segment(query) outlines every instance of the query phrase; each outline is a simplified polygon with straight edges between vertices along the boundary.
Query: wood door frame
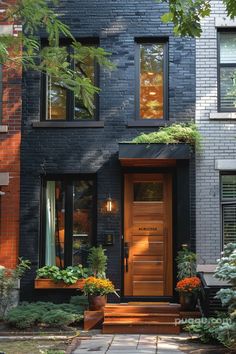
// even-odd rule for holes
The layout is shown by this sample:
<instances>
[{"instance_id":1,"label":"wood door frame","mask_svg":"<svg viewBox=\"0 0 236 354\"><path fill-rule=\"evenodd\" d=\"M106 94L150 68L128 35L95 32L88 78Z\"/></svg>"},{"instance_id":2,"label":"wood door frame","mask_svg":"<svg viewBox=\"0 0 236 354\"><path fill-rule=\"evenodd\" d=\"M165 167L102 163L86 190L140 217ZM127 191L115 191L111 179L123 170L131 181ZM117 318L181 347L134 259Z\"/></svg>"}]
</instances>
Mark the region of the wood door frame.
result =
<instances>
[{"instance_id":1,"label":"wood door frame","mask_svg":"<svg viewBox=\"0 0 236 354\"><path fill-rule=\"evenodd\" d=\"M122 271L123 297L126 298L136 299L137 298L143 299L158 298L165 299L163 298L169 299L173 297L173 277L174 273L173 268L173 254L174 256L173 247L173 218L174 220L173 209L174 198L173 195L173 171L163 171L153 172L149 171L145 172L135 172L133 173L128 171L124 173L123 196L123 226L124 230L122 246ZM132 176L132 181L136 174L137 178L143 177L145 179L149 176L149 180L158 180L158 176L164 176L166 183L167 187L166 189L167 197L166 197L169 201L167 209L168 219L170 221L168 229L169 236L167 237L167 241L165 249L165 258L169 260L165 262L165 287L164 288L167 295L161 296L144 296L134 296L124 295L125 291L125 280L124 257L124 248L125 236L126 222L127 218L125 218L126 184L126 180Z\"/></svg>"}]
</instances>

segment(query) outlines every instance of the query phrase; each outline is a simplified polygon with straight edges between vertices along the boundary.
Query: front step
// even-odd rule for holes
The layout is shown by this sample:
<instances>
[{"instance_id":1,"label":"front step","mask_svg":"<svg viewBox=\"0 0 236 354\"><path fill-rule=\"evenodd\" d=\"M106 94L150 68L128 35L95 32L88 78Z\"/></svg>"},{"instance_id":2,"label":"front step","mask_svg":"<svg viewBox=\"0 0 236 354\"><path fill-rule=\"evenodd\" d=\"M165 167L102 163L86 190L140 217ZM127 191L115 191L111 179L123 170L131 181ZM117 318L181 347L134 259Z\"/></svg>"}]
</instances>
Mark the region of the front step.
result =
<instances>
[{"instance_id":1,"label":"front step","mask_svg":"<svg viewBox=\"0 0 236 354\"><path fill-rule=\"evenodd\" d=\"M131 334L143 333L144 334L180 334L179 317L180 306L178 304L162 303L128 303L126 304L109 304L105 306L104 311L103 333L106 334L126 333Z\"/></svg>"}]
</instances>

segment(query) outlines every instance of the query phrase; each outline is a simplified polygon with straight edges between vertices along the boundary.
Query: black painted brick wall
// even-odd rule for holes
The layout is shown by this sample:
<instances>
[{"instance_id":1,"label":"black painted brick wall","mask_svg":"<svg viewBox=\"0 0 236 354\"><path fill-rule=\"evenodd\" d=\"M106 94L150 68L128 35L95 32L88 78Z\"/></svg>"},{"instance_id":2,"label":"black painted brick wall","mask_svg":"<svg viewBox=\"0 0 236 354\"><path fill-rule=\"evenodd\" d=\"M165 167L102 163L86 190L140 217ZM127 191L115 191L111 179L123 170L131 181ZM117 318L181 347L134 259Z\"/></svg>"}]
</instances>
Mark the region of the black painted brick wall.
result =
<instances>
[{"instance_id":1,"label":"black painted brick wall","mask_svg":"<svg viewBox=\"0 0 236 354\"><path fill-rule=\"evenodd\" d=\"M33 271L27 275L22 282L22 299L30 299L36 294L33 290L34 269L38 267L38 257L40 226L40 198L41 176L45 173L97 173L98 201L104 200L108 191L118 200L120 208L117 216L105 217L98 213L97 234L98 244L101 240L104 230L115 231L115 245L108 248L109 263L108 274L119 289L121 277L120 264L121 251L122 209L121 200L122 196L121 171L117 158L118 142L129 140L141 132L148 132L158 128L127 128L126 123L134 118L135 86L135 68L134 63L135 37L154 36L166 36L169 40L169 120L185 121L194 120L195 98L195 43L193 39L173 37L172 26L161 22L160 17L167 10L162 4L158 4L153 0L147 0L143 2L139 0L80 0L61 1L58 9L63 19L70 27L75 37L99 37L101 47L112 53L111 59L116 65L116 71L100 70L100 84L101 90L99 119L105 121L105 128L39 129L31 127L32 121L39 121L42 104L40 100L40 76L36 73L26 73L24 80L23 117L21 162L21 228L20 255L30 259L33 263Z\"/></svg>"}]
</instances>

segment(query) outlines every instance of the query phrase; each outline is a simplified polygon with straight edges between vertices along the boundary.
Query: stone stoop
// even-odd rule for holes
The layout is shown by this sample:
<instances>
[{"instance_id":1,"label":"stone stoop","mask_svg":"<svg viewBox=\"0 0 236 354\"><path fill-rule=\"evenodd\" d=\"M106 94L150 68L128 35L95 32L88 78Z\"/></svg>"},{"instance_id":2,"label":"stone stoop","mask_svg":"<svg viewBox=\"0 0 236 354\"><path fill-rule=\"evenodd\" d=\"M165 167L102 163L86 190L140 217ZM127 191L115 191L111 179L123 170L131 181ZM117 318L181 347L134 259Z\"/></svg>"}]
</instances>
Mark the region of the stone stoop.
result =
<instances>
[{"instance_id":1,"label":"stone stoop","mask_svg":"<svg viewBox=\"0 0 236 354\"><path fill-rule=\"evenodd\" d=\"M164 303L142 303L112 304L107 304L104 309L103 333L106 334L157 334L180 334L180 304Z\"/></svg>"}]
</instances>

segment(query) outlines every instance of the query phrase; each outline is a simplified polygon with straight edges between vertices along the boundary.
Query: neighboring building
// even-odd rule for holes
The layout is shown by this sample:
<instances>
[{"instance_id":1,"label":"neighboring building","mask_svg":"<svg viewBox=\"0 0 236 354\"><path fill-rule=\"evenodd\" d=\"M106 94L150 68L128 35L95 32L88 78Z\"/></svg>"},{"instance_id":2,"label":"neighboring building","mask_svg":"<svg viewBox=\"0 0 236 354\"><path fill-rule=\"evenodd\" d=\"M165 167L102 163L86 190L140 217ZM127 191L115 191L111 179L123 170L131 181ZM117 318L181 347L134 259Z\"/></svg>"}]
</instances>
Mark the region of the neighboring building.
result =
<instances>
[{"instance_id":1,"label":"neighboring building","mask_svg":"<svg viewBox=\"0 0 236 354\"><path fill-rule=\"evenodd\" d=\"M18 262L19 250L19 225L20 213L19 209L20 205L20 152L21 134L22 106L21 102L22 94L21 90L22 82L22 73L20 67L15 67L7 68L4 66L0 68L0 265L10 268L14 268ZM20 26L12 24L1 23L0 28L0 34L12 34L16 35L21 30Z\"/></svg>"},{"instance_id":2,"label":"neighboring building","mask_svg":"<svg viewBox=\"0 0 236 354\"><path fill-rule=\"evenodd\" d=\"M90 116L79 100L74 100L73 95L48 78L42 77L37 73L27 72L24 79L21 167L21 222L20 255L32 261L32 270L23 280L21 286L21 298L25 300L49 298L58 300L66 295L66 291L44 291L34 290L35 271L39 266L56 264L62 267L84 261L88 244L103 244L107 250L108 260L108 276L120 290L122 299L173 299L176 269L174 259L182 243L190 243L195 249L195 206L194 157L187 146L169 146L150 149L142 148L134 155L131 147L119 142L129 141L140 133L155 131L158 127L175 122L187 122L195 119L195 40L190 38L177 38L173 34L171 25L163 24L160 18L167 8L150 0L144 1L91 1L60 1L60 9L63 19L70 27L74 36L82 42L97 45L112 53L111 58L117 68L111 72L88 63L87 68L101 88L101 94L95 99L96 109L94 116ZM109 196L117 203L115 213L109 213L110 203ZM106 201L108 212L104 211Z\"/></svg>"},{"instance_id":3,"label":"neighboring building","mask_svg":"<svg viewBox=\"0 0 236 354\"><path fill-rule=\"evenodd\" d=\"M222 1L211 1L211 16L202 21L202 37L196 40L196 122L203 138L202 145L202 152L197 156L196 167L196 246L198 257L199 269L212 272L215 268L216 261L220 256L224 243L236 242L236 92L235 88L236 48L236 22L228 19Z\"/></svg>"}]
</instances>

